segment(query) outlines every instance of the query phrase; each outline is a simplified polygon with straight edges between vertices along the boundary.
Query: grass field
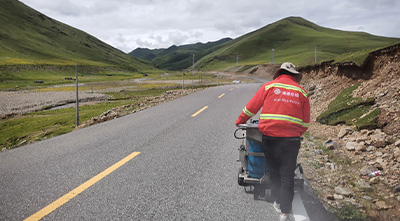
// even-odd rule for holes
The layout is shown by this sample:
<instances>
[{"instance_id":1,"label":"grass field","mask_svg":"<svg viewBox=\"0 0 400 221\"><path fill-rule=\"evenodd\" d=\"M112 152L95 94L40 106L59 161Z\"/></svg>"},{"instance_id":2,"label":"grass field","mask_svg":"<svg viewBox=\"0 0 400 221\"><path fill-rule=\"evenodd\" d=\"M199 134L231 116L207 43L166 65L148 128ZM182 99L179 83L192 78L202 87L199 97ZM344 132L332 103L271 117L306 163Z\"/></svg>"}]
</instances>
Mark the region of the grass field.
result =
<instances>
[{"instance_id":1,"label":"grass field","mask_svg":"<svg viewBox=\"0 0 400 221\"><path fill-rule=\"evenodd\" d=\"M75 83L75 74L73 70L66 71L42 70L23 71L25 70L16 72L12 71L3 71L0 76L0 90L13 89L23 89L35 87L46 87L54 85L73 84ZM92 82L96 82L110 80L125 80L131 78L135 78L129 73L118 73L110 72L104 73L79 73L78 77L78 81L82 83ZM41 81L44 83L37 84L33 83L36 81ZM107 76L107 74L112 74L112 77Z\"/></svg>"},{"instance_id":2,"label":"grass field","mask_svg":"<svg viewBox=\"0 0 400 221\"><path fill-rule=\"evenodd\" d=\"M30 143L28 142L44 139L66 133L70 132L75 129L76 116L75 112L76 110L74 107L68 108L53 110L46 110L17 116L7 119L0 120L0 149L5 148L12 148L19 145L24 142ZM95 116L97 116L114 107L126 105L140 100L140 97L135 100L126 100L122 101L106 102L93 105L84 105L80 107L79 113L81 122L86 121Z\"/></svg>"}]
</instances>

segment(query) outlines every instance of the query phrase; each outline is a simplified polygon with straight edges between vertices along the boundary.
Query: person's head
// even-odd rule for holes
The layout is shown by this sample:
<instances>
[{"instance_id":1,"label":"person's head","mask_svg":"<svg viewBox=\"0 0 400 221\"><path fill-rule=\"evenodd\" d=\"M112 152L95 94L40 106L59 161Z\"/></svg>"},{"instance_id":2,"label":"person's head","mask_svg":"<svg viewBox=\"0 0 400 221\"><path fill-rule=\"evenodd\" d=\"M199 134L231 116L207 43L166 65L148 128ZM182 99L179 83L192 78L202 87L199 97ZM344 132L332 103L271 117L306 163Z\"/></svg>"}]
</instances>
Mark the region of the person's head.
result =
<instances>
[{"instance_id":1,"label":"person's head","mask_svg":"<svg viewBox=\"0 0 400 221\"><path fill-rule=\"evenodd\" d=\"M273 79L275 79L281 75L288 75L293 76L296 80L298 83L302 78L302 74L295 69L295 65L291 63L287 62L286 62L281 65L281 66L274 74Z\"/></svg>"}]
</instances>

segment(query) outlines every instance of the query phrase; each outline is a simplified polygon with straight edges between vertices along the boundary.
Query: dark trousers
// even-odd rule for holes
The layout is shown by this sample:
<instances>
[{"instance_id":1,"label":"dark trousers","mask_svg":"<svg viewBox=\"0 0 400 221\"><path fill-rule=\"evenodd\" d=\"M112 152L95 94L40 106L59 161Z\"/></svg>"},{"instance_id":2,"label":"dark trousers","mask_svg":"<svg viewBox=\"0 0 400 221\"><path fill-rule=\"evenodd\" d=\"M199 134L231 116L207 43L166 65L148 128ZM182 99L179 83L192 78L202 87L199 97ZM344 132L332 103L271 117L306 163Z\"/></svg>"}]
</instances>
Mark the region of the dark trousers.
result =
<instances>
[{"instance_id":1,"label":"dark trousers","mask_svg":"<svg viewBox=\"0 0 400 221\"><path fill-rule=\"evenodd\" d=\"M270 137L264 135L262 139L264 147L264 151L267 164L270 173L271 187L271 193L272 199L280 204L280 208L282 213L288 213L291 211L294 194L294 179L298 153L300 146L300 137Z\"/></svg>"}]
</instances>

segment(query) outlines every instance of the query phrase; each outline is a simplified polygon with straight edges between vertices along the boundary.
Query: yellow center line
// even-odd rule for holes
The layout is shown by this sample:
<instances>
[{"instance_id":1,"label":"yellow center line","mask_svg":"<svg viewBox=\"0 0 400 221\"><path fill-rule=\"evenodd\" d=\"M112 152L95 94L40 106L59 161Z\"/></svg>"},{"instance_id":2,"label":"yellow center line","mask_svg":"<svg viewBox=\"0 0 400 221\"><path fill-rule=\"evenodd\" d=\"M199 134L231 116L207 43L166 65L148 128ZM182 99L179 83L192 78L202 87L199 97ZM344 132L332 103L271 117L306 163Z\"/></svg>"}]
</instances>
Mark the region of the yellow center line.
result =
<instances>
[{"instance_id":1,"label":"yellow center line","mask_svg":"<svg viewBox=\"0 0 400 221\"><path fill-rule=\"evenodd\" d=\"M136 156L140 154L140 152L134 152L129 155L113 165L97 175L87 181L71 191L55 201L39 211L27 218L26 221L36 220L40 220L41 219L72 199L85 190L102 179L106 176L114 171L132 159Z\"/></svg>"},{"instance_id":2,"label":"yellow center line","mask_svg":"<svg viewBox=\"0 0 400 221\"><path fill-rule=\"evenodd\" d=\"M224 96L226 94L224 93L222 94L217 98L220 98Z\"/></svg>"},{"instance_id":3,"label":"yellow center line","mask_svg":"<svg viewBox=\"0 0 400 221\"><path fill-rule=\"evenodd\" d=\"M232 88L228 91L233 91L235 89Z\"/></svg>"},{"instance_id":4,"label":"yellow center line","mask_svg":"<svg viewBox=\"0 0 400 221\"><path fill-rule=\"evenodd\" d=\"M196 116L203 111L209 107L207 106L204 107L192 115L191 116L191 117L195 117Z\"/></svg>"}]
</instances>

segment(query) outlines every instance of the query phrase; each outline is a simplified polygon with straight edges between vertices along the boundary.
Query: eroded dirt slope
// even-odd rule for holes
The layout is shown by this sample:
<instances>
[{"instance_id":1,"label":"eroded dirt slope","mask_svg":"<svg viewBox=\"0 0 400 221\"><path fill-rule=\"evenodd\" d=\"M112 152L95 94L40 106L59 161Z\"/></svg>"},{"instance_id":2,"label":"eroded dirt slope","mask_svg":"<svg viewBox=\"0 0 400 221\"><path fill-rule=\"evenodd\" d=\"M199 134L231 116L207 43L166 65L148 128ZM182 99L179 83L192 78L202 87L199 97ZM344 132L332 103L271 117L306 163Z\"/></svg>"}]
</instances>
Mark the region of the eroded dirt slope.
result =
<instances>
[{"instance_id":1,"label":"eroded dirt slope","mask_svg":"<svg viewBox=\"0 0 400 221\"><path fill-rule=\"evenodd\" d=\"M306 173L313 187L328 207L338 208L345 203L351 203L371 216L371 219L382 220L399 220L400 214L400 123L400 45L396 45L373 53L372 52L361 67L353 63L333 64L329 62L302 68L304 75L301 83L308 91L313 93L310 97L312 109L312 122L309 130L311 136L329 140L339 145L333 147L326 143L322 146L306 142L302 150L301 159L303 164L307 165ZM363 98L374 97L375 103L370 110L379 108L380 112L378 119L377 129L358 131L354 128L345 125L329 126L317 123L316 118L327 109L329 103L344 89L358 82L362 84L353 92L353 96ZM381 175L374 177L368 177L367 174L377 170L381 171ZM331 149L331 154L321 151L325 148ZM348 193L341 193L338 187L345 189Z\"/></svg>"}]
</instances>

